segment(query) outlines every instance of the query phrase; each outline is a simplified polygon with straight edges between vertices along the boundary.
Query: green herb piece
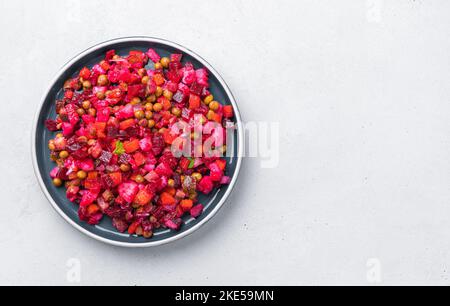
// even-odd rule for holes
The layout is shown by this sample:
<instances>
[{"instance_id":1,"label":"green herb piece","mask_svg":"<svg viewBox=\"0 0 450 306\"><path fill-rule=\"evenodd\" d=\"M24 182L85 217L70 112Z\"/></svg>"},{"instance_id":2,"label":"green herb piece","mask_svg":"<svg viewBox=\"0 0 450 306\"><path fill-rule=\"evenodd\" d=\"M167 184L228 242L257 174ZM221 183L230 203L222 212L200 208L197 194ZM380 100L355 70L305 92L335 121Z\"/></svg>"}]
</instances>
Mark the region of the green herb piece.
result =
<instances>
[{"instance_id":1,"label":"green herb piece","mask_svg":"<svg viewBox=\"0 0 450 306\"><path fill-rule=\"evenodd\" d=\"M190 160L189 169L195 168L194 167L195 163L195 159L193 158L187 158Z\"/></svg>"},{"instance_id":2,"label":"green herb piece","mask_svg":"<svg viewBox=\"0 0 450 306\"><path fill-rule=\"evenodd\" d=\"M122 142L121 141L117 141L116 143L116 147L113 153L119 156L125 153L125 150Z\"/></svg>"}]
</instances>

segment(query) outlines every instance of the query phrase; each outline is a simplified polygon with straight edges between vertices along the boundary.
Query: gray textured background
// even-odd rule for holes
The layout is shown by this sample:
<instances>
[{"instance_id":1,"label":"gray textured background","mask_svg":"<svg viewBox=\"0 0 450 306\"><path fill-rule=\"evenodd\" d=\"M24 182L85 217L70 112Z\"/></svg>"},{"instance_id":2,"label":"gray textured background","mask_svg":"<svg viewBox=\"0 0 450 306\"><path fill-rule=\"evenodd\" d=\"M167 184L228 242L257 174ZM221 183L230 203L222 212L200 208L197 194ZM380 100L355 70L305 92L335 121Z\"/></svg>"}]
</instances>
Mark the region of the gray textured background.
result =
<instances>
[{"instance_id":1,"label":"gray textured background","mask_svg":"<svg viewBox=\"0 0 450 306\"><path fill-rule=\"evenodd\" d=\"M450 264L450 100L450 1L362 0L347 1L148 1L0 1L0 90L1 94L0 129L1 144L0 284L67 284L68 259L75 258L81 263L81 284L177 285L268 284L369 284L367 261L375 257L383 284L449 284ZM211 223L192 236L175 244L154 249L134 250L111 247L87 238L70 227L54 212L37 186L30 161L30 132L32 119L41 96L58 69L75 54L103 40L130 35L146 35L170 39L191 48L204 57L222 74L234 92L246 121L280 122L280 165L274 169L262 169L258 158L246 159L240 183L230 202Z\"/></svg>"}]
</instances>

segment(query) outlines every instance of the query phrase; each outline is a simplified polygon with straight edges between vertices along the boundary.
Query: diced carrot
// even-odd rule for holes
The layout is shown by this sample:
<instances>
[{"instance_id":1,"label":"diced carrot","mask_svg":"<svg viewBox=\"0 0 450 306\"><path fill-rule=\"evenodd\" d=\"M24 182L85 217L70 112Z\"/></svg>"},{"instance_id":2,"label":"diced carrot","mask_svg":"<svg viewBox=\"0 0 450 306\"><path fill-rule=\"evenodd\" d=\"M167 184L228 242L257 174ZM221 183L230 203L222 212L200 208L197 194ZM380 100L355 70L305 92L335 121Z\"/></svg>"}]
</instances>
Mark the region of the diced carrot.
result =
<instances>
[{"instance_id":1,"label":"diced carrot","mask_svg":"<svg viewBox=\"0 0 450 306\"><path fill-rule=\"evenodd\" d=\"M168 122L169 120L173 118L173 116L171 112L169 111L164 111L164 110L160 112L161 117L162 115L163 120L160 121L163 123L164 126L164 121Z\"/></svg>"},{"instance_id":2,"label":"diced carrot","mask_svg":"<svg viewBox=\"0 0 450 306\"><path fill-rule=\"evenodd\" d=\"M181 206L177 206L176 211L177 217L181 218L185 213L185 212Z\"/></svg>"},{"instance_id":3,"label":"diced carrot","mask_svg":"<svg viewBox=\"0 0 450 306\"><path fill-rule=\"evenodd\" d=\"M95 204L92 204L88 206L87 211L88 215L93 215L100 211L100 207L99 206Z\"/></svg>"},{"instance_id":4,"label":"diced carrot","mask_svg":"<svg viewBox=\"0 0 450 306\"><path fill-rule=\"evenodd\" d=\"M134 159L134 160L136 164L137 167L141 166L145 164L146 160L145 156L142 153L138 152L137 152L133 155Z\"/></svg>"},{"instance_id":5,"label":"diced carrot","mask_svg":"<svg viewBox=\"0 0 450 306\"><path fill-rule=\"evenodd\" d=\"M94 124L97 131L104 131L106 128L106 123L104 122L98 122L94 123Z\"/></svg>"},{"instance_id":6,"label":"diced carrot","mask_svg":"<svg viewBox=\"0 0 450 306\"><path fill-rule=\"evenodd\" d=\"M158 103L162 104L164 110L167 111L170 109L171 109L172 105L170 102L166 97L162 96L159 98L158 99Z\"/></svg>"},{"instance_id":7,"label":"diced carrot","mask_svg":"<svg viewBox=\"0 0 450 306\"><path fill-rule=\"evenodd\" d=\"M73 173L72 173L68 176L69 180L72 180L77 179L77 173L75 172Z\"/></svg>"},{"instance_id":8,"label":"diced carrot","mask_svg":"<svg viewBox=\"0 0 450 306\"><path fill-rule=\"evenodd\" d=\"M215 113L213 117L213 120L218 123L221 123L223 118L223 116L221 114Z\"/></svg>"},{"instance_id":9,"label":"diced carrot","mask_svg":"<svg viewBox=\"0 0 450 306\"><path fill-rule=\"evenodd\" d=\"M96 133L98 138L105 138L106 136L105 131L106 127L106 123L104 122L98 122L94 123L94 124L96 131Z\"/></svg>"},{"instance_id":10,"label":"diced carrot","mask_svg":"<svg viewBox=\"0 0 450 306\"><path fill-rule=\"evenodd\" d=\"M96 179L86 179L84 182L84 187L89 190L92 190L101 188L101 184L98 179L94 178Z\"/></svg>"},{"instance_id":11,"label":"diced carrot","mask_svg":"<svg viewBox=\"0 0 450 306\"><path fill-rule=\"evenodd\" d=\"M174 205L176 202L175 198L173 196L166 192L165 192L160 195L161 200L161 203L165 206L167 206Z\"/></svg>"},{"instance_id":12,"label":"diced carrot","mask_svg":"<svg viewBox=\"0 0 450 306\"><path fill-rule=\"evenodd\" d=\"M163 76L159 73L158 73L153 76L153 79L157 86L160 86L164 84L165 82L165 80Z\"/></svg>"},{"instance_id":13,"label":"diced carrot","mask_svg":"<svg viewBox=\"0 0 450 306\"><path fill-rule=\"evenodd\" d=\"M93 172L89 172L87 178L88 180L92 180L97 178L98 176L98 172L96 171L91 171Z\"/></svg>"},{"instance_id":14,"label":"diced carrot","mask_svg":"<svg viewBox=\"0 0 450 306\"><path fill-rule=\"evenodd\" d=\"M191 93L189 100L189 109L194 110L200 107L201 103L201 100L199 96L192 94Z\"/></svg>"},{"instance_id":15,"label":"diced carrot","mask_svg":"<svg viewBox=\"0 0 450 306\"><path fill-rule=\"evenodd\" d=\"M172 144L173 142L176 138L177 137L173 135L170 131L171 130L166 130L163 135L164 139L167 144Z\"/></svg>"},{"instance_id":16,"label":"diced carrot","mask_svg":"<svg viewBox=\"0 0 450 306\"><path fill-rule=\"evenodd\" d=\"M182 158L179 164L180 168L184 170L185 172L188 169L191 162L190 160L186 158Z\"/></svg>"},{"instance_id":17,"label":"diced carrot","mask_svg":"<svg viewBox=\"0 0 450 306\"><path fill-rule=\"evenodd\" d=\"M85 67L80 71L79 76L85 80L88 80L90 78L91 72L89 69L90 68Z\"/></svg>"},{"instance_id":18,"label":"diced carrot","mask_svg":"<svg viewBox=\"0 0 450 306\"><path fill-rule=\"evenodd\" d=\"M139 226L139 222L135 222L131 224L128 229L128 233L131 235L135 234L137 229Z\"/></svg>"},{"instance_id":19,"label":"diced carrot","mask_svg":"<svg viewBox=\"0 0 450 306\"><path fill-rule=\"evenodd\" d=\"M176 189L171 187L168 187L164 189L164 192L166 192L173 196L175 196L176 193Z\"/></svg>"},{"instance_id":20,"label":"diced carrot","mask_svg":"<svg viewBox=\"0 0 450 306\"><path fill-rule=\"evenodd\" d=\"M226 160L220 159L216 161L216 163L221 170L224 171L226 168Z\"/></svg>"},{"instance_id":21,"label":"diced carrot","mask_svg":"<svg viewBox=\"0 0 450 306\"><path fill-rule=\"evenodd\" d=\"M234 115L233 107L231 105L227 105L223 107L223 114L225 118L232 118Z\"/></svg>"},{"instance_id":22,"label":"diced carrot","mask_svg":"<svg viewBox=\"0 0 450 306\"><path fill-rule=\"evenodd\" d=\"M130 127L134 126L136 124L135 119L130 119L120 122L120 130L125 130L129 128Z\"/></svg>"},{"instance_id":23,"label":"diced carrot","mask_svg":"<svg viewBox=\"0 0 450 306\"><path fill-rule=\"evenodd\" d=\"M120 172L113 172L115 173L110 173L109 175L115 187L116 186L117 186L121 184L122 182L122 173Z\"/></svg>"},{"instance_id":24,"label":"diced carrot","mask_svg":"<svg viewBox=\"0 0 450 306\"><path fill-rule=\"evenodd\" d=\"M120 98L122 92L126 92L128 89L128 84L124 82L120 82L119 84L119 88L115 90L112 91L111 96L113 98Z\"/></svg>"},{"instance_id":25,"label":"diced carrot","mask_svg":"<svg viewBox=\"0 0 450 306\"><path fill-rule=\"evenodd\" d=\"M130 64L133 64L142 63L144 55L143 56L143 52L139 51L130 51L129 56L127 59Z\"/></svg>"},{"instance_id":26,"label":"diced carrot","mask_svg":"<svg viewBox=\"0 0 450 306\"><path fill-rule=\"evenodd\" d=\"M180 201L180 205L185 212L190 211L192 209L193 205L193 201L188 199L187 199Z\"/></svg>"},{"instance_id":27,"label":"diced carrot","mask_svg":"<svg viewBox=\"0 0 450 306\"><path fill-rule=\"evenodd\" d=\"M135 139L133 140L124 142L123 146L125 150L126 153L130 154L136 152L139 148L139 140Z\"/></svg>"},{"instance_id":28,"label":"diced carrot","mask_svg":"<svg viewBox=\"0 0 450 306\"><path fill-rule=\"evenodd\" d=\"M110 65L107 63L109 62L103 61L99 63L101 64L100 65L102 68L103 69L106 71L108 71L110 69Z\"/></svg>"},{"instance_id":29,"label":"diced carrot","mask_svg":"<svg viewBox=\"0 0 450 306\"><path fill-rule=\"evenodd\" d=\"M145 189L143 189L139 191L134 200L134 203L141 206L144 206L150 203L154 196L154 195Z\"/></svg>"}]
</instances>

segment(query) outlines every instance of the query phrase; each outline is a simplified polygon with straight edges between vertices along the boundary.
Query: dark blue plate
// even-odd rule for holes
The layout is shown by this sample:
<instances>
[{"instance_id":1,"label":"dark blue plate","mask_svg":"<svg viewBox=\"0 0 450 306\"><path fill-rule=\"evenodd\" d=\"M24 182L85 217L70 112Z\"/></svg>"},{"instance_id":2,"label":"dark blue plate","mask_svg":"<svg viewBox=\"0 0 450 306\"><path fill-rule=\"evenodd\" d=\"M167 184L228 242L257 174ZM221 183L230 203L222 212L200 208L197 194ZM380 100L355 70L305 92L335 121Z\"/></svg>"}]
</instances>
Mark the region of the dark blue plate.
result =
<instances>
[{"instance_id":1,"label":"dark blue plate","mask_svg":"<svg viewBox=\"0 0 450 306\"><path fill-rule=\"evenodd\" d=\"M237 180L242 160L243 146L243 134L240 114L236 103L227 85L216 71L203 59L193 52L175 43L160 39L145 37L130 37L117 39L105 42L95 46L81 53L64 66L59 72L44 95L35 119L34 130L32 134L32 157L36 175L43 191L52 205L61 216L73 226L88 236L109 244L126 247L147 247L161 245L177 240L190 234L203 225L214 216L223 205L230 194ZM232 104L236 113L235 120L237 128L234 134L234 143L227 148L234 153L228 159L227 175L233 178L230 185L224 186L207 196L200 194L199 201L206 206L203 215L197 219L185 217L181 230L177 232L163 229L155 232L154 237L150 239L120 233L112 226L111 219L105 216L100 224L96 226L92 226L78 220L77 205L68 201L65 195L65 188L56 188L52 183L49 173L56 165L49 159L48 141L55 136L46 129L44 123L47 118L56 118L55 107L55 100L61 96L64 82L77 74L82 67L86 66L90 67L104 58L106 51L113 49L119 54L126 54L131 50L139 50L146 51L150 48L154 48L161 56L167 56L172 53L183 53L183 61L190 61L196 68L205 67L210 71L210 89L216 100L226 104Z\"/></svg>"}]
</instances>

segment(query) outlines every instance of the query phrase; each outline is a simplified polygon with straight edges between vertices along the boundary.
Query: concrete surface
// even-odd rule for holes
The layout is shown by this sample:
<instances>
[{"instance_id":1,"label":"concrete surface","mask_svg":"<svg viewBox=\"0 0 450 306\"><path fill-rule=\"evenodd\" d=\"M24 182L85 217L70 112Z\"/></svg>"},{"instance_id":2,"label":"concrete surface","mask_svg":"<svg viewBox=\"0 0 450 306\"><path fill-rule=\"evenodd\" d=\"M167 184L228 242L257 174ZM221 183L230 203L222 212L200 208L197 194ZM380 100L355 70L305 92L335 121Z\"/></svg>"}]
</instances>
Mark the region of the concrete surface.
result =
<instances>
[{"instance_id":1,"label":"concrete surface","mask_svg":"<svg viewBox=\"0 0 450 306\"><path fill-rule=\"evenodd\" d=\"M185 1L181 0L161 1L48 1L0 0L0 88L2 109L0 113L0 185L2 208L0 215L0 284L81 285L117 284L132 285L193 285L412 284L449 284L450 264L450 2L442 0L294 1ZM115 248L90 239L70 227L54 212L37 185L30 160L30 136L32 120L41 96L56 72L72 56L94 44L108 39L132 35L149 35L173 40L201 54L223 75L237 98L245 121L280 122L279 165L272 169L261 168L261 158L246 158L239 186L228 204L212 222L195 234L175 244L154 249L136 250Z\"/></svg>"}]
</instances>

